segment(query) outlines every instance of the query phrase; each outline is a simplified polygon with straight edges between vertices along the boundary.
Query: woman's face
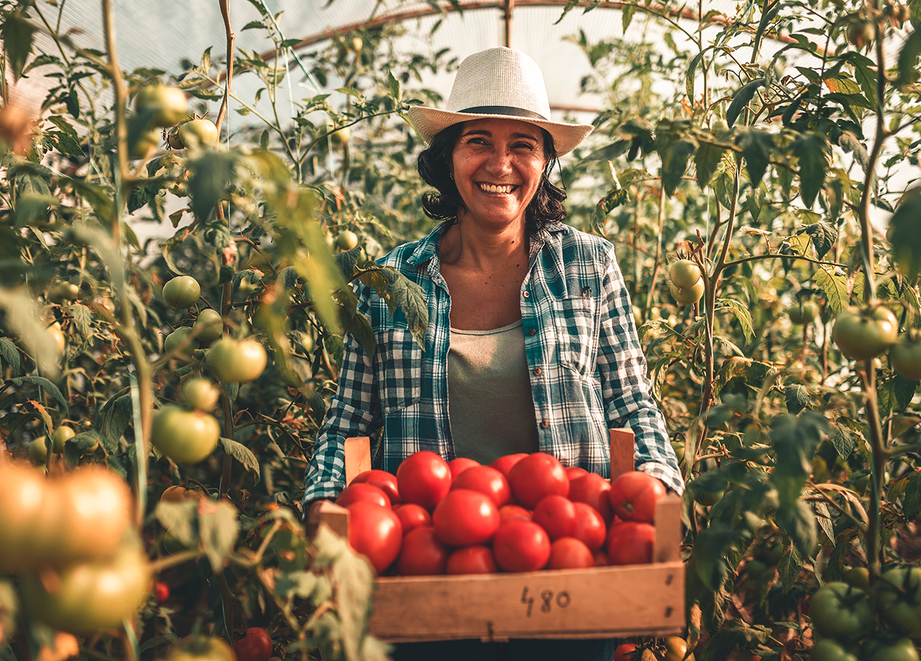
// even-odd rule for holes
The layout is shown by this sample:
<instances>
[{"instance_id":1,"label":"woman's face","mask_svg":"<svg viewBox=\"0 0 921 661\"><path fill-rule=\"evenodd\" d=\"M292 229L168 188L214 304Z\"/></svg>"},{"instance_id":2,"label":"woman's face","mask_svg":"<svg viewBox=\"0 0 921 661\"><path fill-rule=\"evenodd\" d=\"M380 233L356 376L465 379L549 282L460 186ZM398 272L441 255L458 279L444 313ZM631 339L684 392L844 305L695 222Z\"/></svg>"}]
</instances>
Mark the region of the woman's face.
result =
<instances>
[{"instance_id":1,"label":"woman's face","mask_svg":"<svg viewBox=\"0 0 921 661\"><path fill-rule=\"evenodd\" d=\"M465 123L453 151L451 167L455 183L463 201L457 217L460 222L471 221L493 230L503 229L513 224L525 222L525 211L537 190L548 158L544 150L544 138L542 130L533 124L513 119L481 119Z\"/></svg>"}]
</instances>

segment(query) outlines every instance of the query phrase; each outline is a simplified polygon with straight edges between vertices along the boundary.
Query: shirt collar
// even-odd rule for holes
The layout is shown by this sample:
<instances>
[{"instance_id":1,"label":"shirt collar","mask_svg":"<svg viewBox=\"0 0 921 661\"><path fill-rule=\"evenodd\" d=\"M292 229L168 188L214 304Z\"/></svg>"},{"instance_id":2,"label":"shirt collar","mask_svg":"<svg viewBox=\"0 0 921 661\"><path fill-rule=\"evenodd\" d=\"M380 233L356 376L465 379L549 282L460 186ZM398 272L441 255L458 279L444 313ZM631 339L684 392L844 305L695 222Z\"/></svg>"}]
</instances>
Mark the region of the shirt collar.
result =
<instances>
[{"instance_id":1,"label":"shirt collar","mask_svg":"<svg viewBox=\"0 0 921 661\"><path fill-rule=\"evenodd\" d=\"M429 235L420 240L408 259L408 263L415 265L429 261L437 255L442 234L446 228L450 225L450 221L445 221L436 226ZM553 239L556 234L569 232L571 228L561 222L553 222L537 232L530 240L530 256L532 257L540 251L546 243Z\"/></svg>"}]
</instances>

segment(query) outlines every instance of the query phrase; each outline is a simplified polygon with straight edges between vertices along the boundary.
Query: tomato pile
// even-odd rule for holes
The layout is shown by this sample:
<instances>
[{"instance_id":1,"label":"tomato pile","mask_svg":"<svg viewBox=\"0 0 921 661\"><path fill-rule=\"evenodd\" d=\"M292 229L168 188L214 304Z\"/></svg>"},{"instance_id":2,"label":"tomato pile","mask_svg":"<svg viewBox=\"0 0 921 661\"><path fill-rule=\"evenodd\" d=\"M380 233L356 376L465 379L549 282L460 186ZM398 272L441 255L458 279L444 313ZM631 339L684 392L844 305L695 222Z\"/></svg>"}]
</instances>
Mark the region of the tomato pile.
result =
<instances>
[{"instance_id":1,"label":"tomato pile","mask_svg":"<svg viewBox=\"0 0 921 661\"><path fill-rule=\"evenodd\" d=\"M454 459L450 464L433 452L421 451L407 457L394 475L378 469L360 473L335 501L350 511L349 542L354 549L368 559L378 574L397 575L480 574L650 563L652 559L655 503L667 494L664 485L654 477L639 471L623 474L612 482L578 468L564 468L556 458L544 453L507 455L487 466L468 459Z\"/></svg>"},{"instance_id":2,"label":"tomato pile","mask_svg":"<svg viewBox=\"0 0 921 661\"><path fill-rule=\"evenodd\" d=\"M132 615L146 599L152 585L150 564L132 523L132 498L127 484L109 469L98 467L81 468L57 477L47 478L34 467L13 463L0 463L0 544L0 573L19 574L22 600L35 619L62 631L81 634L93 633L100 629L119 626L123 619Z\"/></svg>"}]
</instances>

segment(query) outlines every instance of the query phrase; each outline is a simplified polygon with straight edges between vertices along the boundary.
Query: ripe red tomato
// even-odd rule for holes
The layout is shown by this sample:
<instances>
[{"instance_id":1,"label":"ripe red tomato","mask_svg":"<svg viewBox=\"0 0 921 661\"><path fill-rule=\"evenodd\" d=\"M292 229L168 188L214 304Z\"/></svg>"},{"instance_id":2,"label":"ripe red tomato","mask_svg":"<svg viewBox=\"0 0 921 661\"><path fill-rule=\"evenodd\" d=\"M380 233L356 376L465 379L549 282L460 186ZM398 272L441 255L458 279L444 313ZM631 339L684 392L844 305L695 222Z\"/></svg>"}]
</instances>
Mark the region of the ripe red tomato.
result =
<instances>
[{"instance_id":1,"label":"ripe red tomato","mask_svg":"<svg viewBox=\"0 0 921 661\"><path fill-rule=\"evenodd\" d=\"M270 636L265 629L258 627L250 627L246 632L245 636L234 643L233 648L238 661L268 661L272 655L272 641Z\"/></svg>"},{"instance_id":2,"label":"ripe red tomato","mask_svg":"<svg viewBox=\"0 0 921 661\"><path fill-rule=\"evenodd\" d=\"M581 541L573 537L560 537L552 542L550 559L547 565L547 569L580 569L591 568L595 566L595 561L591 550Z\"/></svg>"},{"instance_id":3,"label":"ripe red tomato","mask_svg":"<svg viewBox=\"0 0 921 661\"><path fill-rule=\"evenodd\" d=\"M601 567L608 566L609 564L607 555L605 551L602 549L594 553L594 559L596 567Z\"/></svg>"},{"instance_id":4,"label":"ripe red tomato","mask_svg":"<svg viewBox=\"0 0 921 661\"><path fill-rule=\"evenodd\" d=\"M555 457L544 453L534 453L522 459L512 467L508 475L508 480L514 497L521 505L533 509L542 498L552 494L567 496L569 491L569 479L563 466Z\"/></svg>"},{"instance_id":5,"label":"ripe red tomato","mask_svg":"<svg viewBox=\"0 0 921 661\"><path fill-rule=\"evenodd\" d=\"M600 514L606 525L610 525L614 515L609 495L611 488L611 483L600 475L593 473L589 473L571 481L570 486L569 499L573 501L587 504L595 509Z\"/></svg>"},{"instance_id":6,"label":"ripe red tomato","mask_svg":"<svg viewBox=\"0 0 921 661\"><path fill-rule=\"evenodd\" d=\"M513 520L522 520L531 521L533 516L531 511L524 508L518 505L508 504L499 508L500 520L500 525L501 525Z\"/></svg>"},{"instance_id":7,"label":"ripe red tomato","mask_svg":"<svg viewBox=\"0 0 921 661\"><path fill-rule=\"evenodd\" d=\"M565 470L571 482L579 477L586 475L589 472L580 467L576 466L566 466Z\"/></svg>"},{"instance_id":8,"label":"ripe red tomato","mask_svg":"<svg viewBox=\"0 0 921 661\"><path fill-rule=\"evenodd\" d=\"M450 552L447 546L440 542L436 536L434 528L426 526L415 528L404 536L402 546L397 561L397 574L407 576L436 575L444 574L448 558Z\"/></svg>"},{"instance_id":9,"label":"ripe red tomato","mask_svg":"<svg viewBox=\"0 0 921 661\"><path fill-rule=\"evenodd\" d=\"M468 469L476 466L480 466L481 464L475 460L464 457L458 457L447 463L454 479L463 472Z\"/></svg>"},{"instance_id":10,"label":"ripe red tomato","mask_svg":"<svg viewBox=\"0 0 921 661\"><path fill-rule=\"evenodd\" d=\"M154 589L154 594L157 604L161 604L165 602L169 597L170 593L169 587L166 583L162 582L156 582Z\"/></svg>"},{"instance_id":11,"label":"ripe red tomato","mask_svg":"<svg viewBox=\"0 0 921 661\"><path fill-rule=\"evenodd\" d=\"M632 471L619 476L612 482L609 497L614 513L625 521L634 521L646 523L654 523L655 503L666 495L665 486L656 478L646 473L639 471Z\"/></svg>"},{"instance_id":12,"label":"ripe red tomato","mask_svg":"<svg viewBox=\"0 0 921 661\"><path fill-rule=\"evenodd\" d=\"M517 572L536 571L544 568L549 560L551 551L551 544L549 538L543 528L531 521L516 520L505 524L497 531L493 541L493 550L496 563L504 571Z\"/></svg>"},{"instance_id":13,"label":"ripe red tomato","mask_svg":"<svg viewBox=\"0 0 921 661\"><path fill-rule=\"evenodd\" d=\"M500 520L498 510L492 499L486 494L468 489L456 489L449 492L436 507L432 517L435 532L439 540L451 546L464 546L484 544L491 540L499 527Z\"/></svg>"},{"instance_id":14,"label":"ripe red tomato","mask_svg":"<svg viewBox=\"0 0 921 661\"><path fill-rule=\"evenodd\" d=\"M404 537L413 529L423 526L432 526L432 521L431 516L427 510L419 505L412 503L402 503L394 506L393 509L402 523Z\"/></svg>"},{"instance_id":15,"label":"ripe red tomato","mask_svg":"<svg viewBox=\"0 0 921 661\"><path fill-rule=\"evenodd\" d=\"M607 530L605 523L601 516L593 507L581 502L575 502L574 505L576 513L577 524L575 532L572 536L583 542L594 553L603 547L606 540Z\"/></svg>"},{"instance_id":16,"label":"ripe red tomato","mask_svg":"<svg viewBox=\"0 0 921 661\"><path fill-rule=\"evenodd\" d=\"M608 560L610 565L646 564L652 562L653 545L655 537L655 529L652 524L628 521L612 525L608 532L607 543Z\"/></svg>"},{"instance_id":17,"label":"ripe red tomato","mask_svg":"<svg viewBox=\"0 0 921 661\"><path fill-rule=\"evenodd\" d=\"M509 485L504 475L496 469L489 466L478 465L470 468L457 476L452 483L452 490L462 488L481 492L489 496L498 508L508 503L511 499L511 493Z\"/></svg>"},{"instance_id":18,"label":"ripe red tomato","mask_svg":"<svg viewBox=\"0 0 921 661\"><path fill-rule=\"evenodd\" d=\"M399 466L396 473L398 489L403 501L418 504L430 511L443 499L450 489L452 478L448 464L438 455L429 451L419 451L406 458Z\"/></svg>"},{"instance_id":19,"label":"ripe red tomato","mask_svg":"<svg viewBox=\"0 0 921 661\"><path fill-rule=\"evenodd\" d=\"M636 649L636 645L627 643L625 643L618 646L615 651L614 657L614 661L632 661L632 657L631 653Z\"/></svg>"},{"instance_id":20,"label":"ripe red tomato","mask_svg":"<svg viewBox=\"0 0 921 661\"><path fill-rule=\"evenodd\" d=\"M382 489L374 485L366 483L353 483L342 491L336 501L336 503L343 507L347 507L355 502L362 501L370 502L385 507L391 507L390 499Z\"/></svg>"},{"instance_id":21,"label":"ripe red tomato","mask_svg":"<svg viewBox=\"0 0 921 661\"><path fill-rule=\"evenodd\" d=\"M390 508L365 501L359 501L347 506L350 514L349 527L349 543L356 552L368 558L375 571L380 574L391 565L398 556L402 539L402 526L398 517Z\"/></svg>"},{"instance_id":22,"label":"ripe red tomato","mask_svg":"<svg viewBox=\"0 0 921 661\"><path fill-rule=\"evenodd\" d=\"M387 494L391 504L396 504L402 502L398 490L398 485L396 476L386 471L377 469L373 469L359 474L353 479L351 484L360 483L364 483L371 484L380 488Z\"/></svg>"},{"instance_id":23,"label":"ripe red tomato","mask_svg":"<svg viewBox=\"0 0 921 661\"><path fill-rule=\"evenodd\" d=\"M491 549L487 546L476 545L459 548L453 551L449 557L446 568L446 574L486 574L497 573L498 569Z\"/></svg>"},{"instance_id":24,"label":"ripe red tomato","mask_svg":"<svg viewBox=\"0 0 921 661\"><path fill-rule=\"evenodd\" d=\"M490 465L490 466L502 472L506 477L513 466L529 455L526 453L515 453L517 454L506 455L495 460Z\"/></svg>"},{"instance_id":25,"label":"ripe red tomato","mask_svg":"<svg viewBox=\"0 0 921 661\"><path fill-rule=\"evenodd\" d=\"M551 540L555 540L559 538L573 536L578 524L575 506L569 499L559 495L552 494L543 498L534 509L532 520L543 528Z\"/></svg>"}]
</instances>

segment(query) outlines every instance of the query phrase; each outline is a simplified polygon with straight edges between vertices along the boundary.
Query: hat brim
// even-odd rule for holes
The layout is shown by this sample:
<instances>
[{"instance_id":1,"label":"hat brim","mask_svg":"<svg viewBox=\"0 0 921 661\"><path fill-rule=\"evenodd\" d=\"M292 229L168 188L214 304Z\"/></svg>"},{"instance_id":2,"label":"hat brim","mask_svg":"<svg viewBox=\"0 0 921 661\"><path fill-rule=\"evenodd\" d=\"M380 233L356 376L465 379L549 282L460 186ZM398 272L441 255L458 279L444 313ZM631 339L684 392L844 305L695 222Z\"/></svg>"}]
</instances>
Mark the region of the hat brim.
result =
<instances>
[{"instance_id":1,"label":"hat brim","mask_svg":"<svg viewBox=\"0 0 921 661\"><path fill-rule=\"evenodd\" d=\"M454 112L419 106L414 106L408 110L408 116L411 123L426 142L430 143L437 134L450 126L467 121L490 118L499 119L512 119L527 122L543 128L552 136L557 155L562 156L572 151L593 131L594 126L590 125L562 123L541 119L536 119L530 116L520 116L508 114L490 114Z\"/></svg>"}]
</instances>

